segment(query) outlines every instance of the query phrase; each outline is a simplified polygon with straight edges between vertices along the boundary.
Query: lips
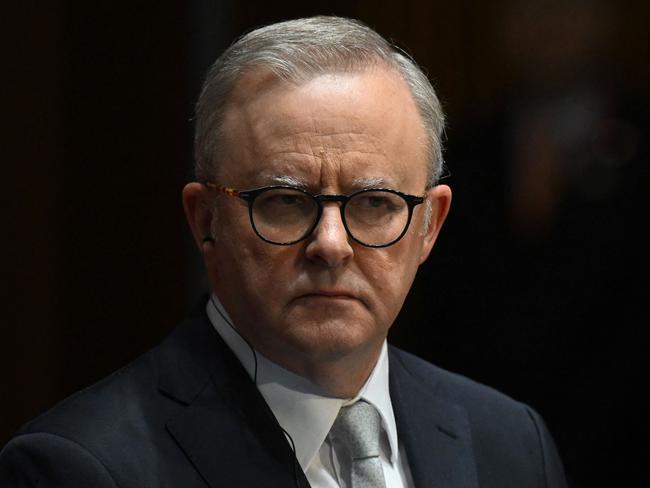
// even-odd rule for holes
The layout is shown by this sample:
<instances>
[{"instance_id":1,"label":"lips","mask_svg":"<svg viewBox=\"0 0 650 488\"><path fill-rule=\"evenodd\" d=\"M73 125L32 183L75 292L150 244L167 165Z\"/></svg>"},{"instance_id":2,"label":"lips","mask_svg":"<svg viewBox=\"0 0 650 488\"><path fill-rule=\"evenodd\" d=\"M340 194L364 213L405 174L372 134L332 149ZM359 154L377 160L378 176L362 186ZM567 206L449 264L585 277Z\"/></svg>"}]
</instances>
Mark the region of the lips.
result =
<instances>
[{"instance_id":1,"label":"lips","mask_svg":"<svg viewBox=\"0 0 650 488\"><path fill-rule=\"evenodd\" d=\"M317 292L307 293L301 296L304 297L327 298L348 299L355 299L357 298L350 293L341 291L315 291Z\"/></svg>"},{"instance_id":2,"label":"lips","mask_svg":"<svg viewBox=\"0 0 650 488\"><path fill-rule=\"evenodd\" d=\"M300 294L297 298L314 298L329 299L336 300L334 299L347 300L358 300L360 299L351 292L345 290L331 289L325 289L323 290L317 290L304 293Z\"/></svg>"},{"instance_id":3,"label":"lips","mask_svg":"<svg viewBox=\"0 0 650 488\"><path fill-rule=\"evenodd\" d=\"M356 298L350 293L345 291L331 290L321 290L323 291L318 291L312 294L318 296L341 298Z\"/></svg>"}]
</instances>

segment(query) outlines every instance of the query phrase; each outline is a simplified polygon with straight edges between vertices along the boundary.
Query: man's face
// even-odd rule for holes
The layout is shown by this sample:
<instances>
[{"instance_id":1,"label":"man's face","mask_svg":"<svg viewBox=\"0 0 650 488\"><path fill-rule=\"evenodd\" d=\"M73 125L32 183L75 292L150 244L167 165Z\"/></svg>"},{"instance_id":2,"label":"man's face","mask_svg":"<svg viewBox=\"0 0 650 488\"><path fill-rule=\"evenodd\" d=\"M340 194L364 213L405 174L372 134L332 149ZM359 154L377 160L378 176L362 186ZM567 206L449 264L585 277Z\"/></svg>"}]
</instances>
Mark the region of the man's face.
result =
<instances>
[{"instance_id":1,"label":"man's face","mask_svg":"<svg viewBox=\"0 0 650 488\"><path fill-rule=\"evenodd\" d=\"M356 355L375 358L406 297L420 263L426 259L447 211L450 198L449 188L441 186L427 192L433 208L430 227L424 227L425 204L416 207L408 232L398 243L386 248L367 248L351 240L342 223L339 203L325 203L319 224L307 239L287 247L270 244L257 237L250 224L246 201L228 196L203 195L216 209L214 228L216 243L202 246L211 284L239 331L265 356L298 373L310 363L326 362ZM424 131L407 87L394 73L376 68L365 73L321 75L299 86L282 82L264 73L253 73L243 77L232 95L224 122L225 152L218 154L218 184L238 189L249 189L297 181L313 194L349 194L367 187L390 188L421 197L425 192L427 171Z\"/></svg>"}]
</instances>

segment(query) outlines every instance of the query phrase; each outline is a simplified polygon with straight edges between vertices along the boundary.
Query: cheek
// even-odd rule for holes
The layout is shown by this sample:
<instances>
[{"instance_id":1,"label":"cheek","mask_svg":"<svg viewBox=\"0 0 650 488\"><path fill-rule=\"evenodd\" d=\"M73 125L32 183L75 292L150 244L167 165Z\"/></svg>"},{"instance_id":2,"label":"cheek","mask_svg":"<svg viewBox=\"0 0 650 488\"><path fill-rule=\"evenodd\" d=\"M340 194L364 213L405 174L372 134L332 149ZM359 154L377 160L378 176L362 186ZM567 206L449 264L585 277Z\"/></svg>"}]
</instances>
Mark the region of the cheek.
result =
<instances>
[{"instance_id":1,"label":"cheek","mask_svg":"<svg viewBox=\"0 0 650 488\"><path fill-rule=\"evenodd\" d=\"M259 244L264 244L255 234L250 224L247 212L242 208L233 207L232 202L225 202L231 204L219 207L213 220L214 229L213 233L216 239L212 266L213 282L218 282L218 288L229 294L239 293L248 295L255 290L269 281L272 270L272 263Z\"/></svg>"},{"instance_id":2,"label":"cheek","mask_svg":"<svg viewBox=\"0 0 650 488\"><path fill-rule=\"evenodd\" d=\"M256 235L251 238L235 241L223 242L223 249L221 255L221 260L228 272L220 276L220 283L222 287L229 287L231 293L238 293L252 305L258 305L272 306L279 301L273 299L278 293L287 288L287 281L291 272L295 253L288 248L270 245L263 242Z\"/></svg>"},{"instance_id":3,"label":"cheek","mask_svg":"<svg viewBox=\"0 0 650 488\"><path fill-rule=\"evenodd\" d=\"M414 279L417 268L417 263L410 254L404 250L388 248L384 250L368 250L376 254L367 256L366 265L362 269L367 283L372 292L373 306L384 318L392 323L399 312Z\"/></svg>"}]
</instances>

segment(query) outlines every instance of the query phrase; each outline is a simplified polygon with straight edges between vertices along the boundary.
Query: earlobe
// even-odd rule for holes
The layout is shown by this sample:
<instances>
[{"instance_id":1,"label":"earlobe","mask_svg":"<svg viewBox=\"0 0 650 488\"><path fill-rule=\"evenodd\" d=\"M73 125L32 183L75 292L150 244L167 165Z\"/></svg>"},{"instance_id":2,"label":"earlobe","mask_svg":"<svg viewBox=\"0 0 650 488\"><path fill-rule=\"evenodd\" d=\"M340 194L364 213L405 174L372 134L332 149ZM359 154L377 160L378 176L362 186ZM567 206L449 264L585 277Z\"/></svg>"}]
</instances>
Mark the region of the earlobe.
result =
<instances>
[{"instance_id":1,"label":"earlobe","mask_svg":"<svg viewBox=\"0 0 650 488\"><path fill-rule=\"evenodd\" d=\"M431 206L429 224L425 234L419 264L422 264L428 257L434 245L438 235L447 216L450 208L452 193L450 187L446 185L438 185L428 191L428 200Z\"/></svg>"}]
</instances>

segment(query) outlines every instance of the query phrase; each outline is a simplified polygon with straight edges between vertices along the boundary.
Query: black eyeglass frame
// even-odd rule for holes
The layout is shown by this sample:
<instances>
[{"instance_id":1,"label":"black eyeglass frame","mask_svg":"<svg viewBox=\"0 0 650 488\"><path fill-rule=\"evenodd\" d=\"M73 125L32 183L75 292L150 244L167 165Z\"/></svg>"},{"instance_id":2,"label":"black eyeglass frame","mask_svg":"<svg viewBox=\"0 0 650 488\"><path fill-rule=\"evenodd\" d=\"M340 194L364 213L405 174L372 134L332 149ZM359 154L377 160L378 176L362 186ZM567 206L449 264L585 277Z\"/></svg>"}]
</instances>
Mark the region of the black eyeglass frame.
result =
<instances>
[{"instance_id":1,"label":"black eyeglass frame","mask_svg":"<svg viewBox=\"0 0 650 488\"><path fill-rule=\"evenodd\" d=\"M314 195L303 189L297 187L282 185L267 186L248 190L238 190L208 182L204 185L213 190L231 196L238 197L246 201L248 206L250 223L257 236L269 244L286 246L298 243L310 236L318 224L322 215L324 202L340 202L341 219L348 235L357 243L366 247L375 248L384 248L395 244L406 234L411 222L414 208L424 202L426 196L417 196L404 193L397 190L386 188L366 188L355 192L349 195L338 194L326 194ZM253 216L253 207L255 199L263 193L278 189L286 189L300 192L314 200L318 208L316 217L313 223L300 238L292 241L278 242L270 240L262 235L256 227ZM385 244L374 245L365 243L356 238L350 230L345 217L345 207L352 198L360 194L377 191L391 193L400 197L406 202L408 210L408 218L403 230L396 238Z\"/></svg>"}]
</instances>

